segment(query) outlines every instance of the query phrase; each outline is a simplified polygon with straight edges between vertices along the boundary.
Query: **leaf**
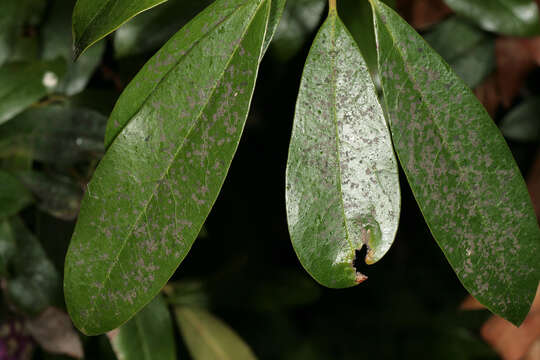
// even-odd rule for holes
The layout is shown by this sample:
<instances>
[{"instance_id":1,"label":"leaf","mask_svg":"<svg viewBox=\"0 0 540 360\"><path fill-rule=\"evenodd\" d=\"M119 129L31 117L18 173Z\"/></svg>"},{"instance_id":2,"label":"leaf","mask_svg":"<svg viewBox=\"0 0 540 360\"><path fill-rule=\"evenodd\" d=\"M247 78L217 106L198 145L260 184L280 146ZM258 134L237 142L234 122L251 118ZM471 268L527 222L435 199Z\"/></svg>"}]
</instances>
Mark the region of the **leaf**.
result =
<instances>
[{"instance_id":1,"label":"leaf","mask_svg":"<svg viewBox=\"0 0 540 360\"><path fill-rule=\"evenodd\" d=\"M151 11L145 12L136 17L130 21L122 25L114 34L114 44L115 56L119 58L140 54L148 51L152 51L160 47L195 15L207 6L212 3L212 0L186 1L182 0L169 0Z\"/></svg>"},{"instance_id":2,"label":"leaf","mask_svg":"<svg viewBox=\"0 0 540 360\"><path fill-rule=\"evenodd\" d=\"M48 62L12 63L0 67L0 124L9 120L33 103L54 90L64 72L65 66L63 61L59 60Z\"/></svg>"},{"instance_id":3,"label":"leaf","mask_svg":"<svg viewBox=\"0 0 540 360\"><path fill-rule=\"evenodd\" d=\"M471 25L467 22L457 17L452 17L439 24L430 32L423 37L441 56L464 81L469 87L473 88L480 84L484 78L494 71L496 66L495 55L495 41L494 37Z\"/></svg>"},{"instance_id":4,"label":"leaf","mask_svg":"<svg viewBox=\"0 0 540 360\"><path fill-rule=\"evenodd\" d=\"M444 0L447 5L457 13L471 20L485 30L513 36L532 36L540 34L540 20L538 12L538 6L534 0L484 0L480 1L458 0Z\"/></svg>"},{"instance_id":5,"label":"leaf","mask_svg":"<svg viewBox=\"0 0 540 360\"><path fill-rule=\"evenodd\" d=\"M3 0L2 5L2 12L0 15L0 66L9 58L17 32L19 29L21 20L20 11L20 0Z\"/></svg>"},{"instance_id":6,"label":"leaf","mask_svg":"<svg viewBox=\"0 0 540 360\"><path fill-rule=\"evenodd\" d=\"M527 142L533 142L540 139L540 97L536 96L527 99L510 111L506 115L501 121L500 128L503 134L508 138L512 140Z\"/></svg>"},{"instance_id":7,"label":"leaf","mask_svg":"<svg viewBox=\"0 0 540 360\"><path fill-rule=\"evenodd\" d=\"M0 223L0 277L4 278L8 273L8 265L12 260L16 252L16 245L14 235L8 221L3 219Z\"/></svg>"},{"instance_id":8,"label":"leaf","mask_svg":"<svg viewBox=\"0 0 540 360\"><path fill-rule=\"evenodd\" d=\"M16 254L11 265L12 272L7 282L7 286L6 293L10 301L21 311L31 316L35 316L44 310L49 306L56 304L61 293L60 284L60 276L52 263L47 257L40 243L18 218L12 218L10 221L12 232L15 236L16 246Z\"/></svg>"},{"instance_id":9,"label":"leaf","mask_svg":"<svg viewBox=\"0 0 540 360\"><path fill-rule=\"evenodd\" d=\"M106 118L102 115L95 111L82 108L53 105L45 107L31 108L20 114L11 121L0 127L0 157L8 157L19 154L25 155L41 162L68 165L87 160L93 156L100 157L104 151L102 140L105 132Z\"/></svg>"},{"instance_id":10,"label":"leaf","mask_svg":"<svg viewBox=\"0 0 540 360\"><path fill-rule=\"evenodd\" d=\"M72 19L74 44L73 49L75 59L79 57L86 49L120 27L121 25L140 13L165 2L165 0L78 0L73 11Z\"/></svg>"},{"instance_id":11,"label":"leaf","mask_svg":"<svg viewBox=\"0 0 540 360\"><path fill-rule=\"evenodd\" d=\"M14 215L27 206L32 203L33 199L30 193L18 179L9 173L0 170L0 220L7 217Z\"/></svg>"},{"instance_id":12,"label":"leaf","mask_svg":"<svg viewBox=\"0 0 540 360\"><path fill-rule=\"evenodd\" d=\"M65 220L74 220L77 216L79 209L82 196L81 188L68 177L54 176L49 176L39 172L33 171L19 172L17 175L27 188L31 190L38 200L38 208L43 211L55 217Z\"/></svg>"},{"instance_id":13,"label":"leaf","mask_svg":"<svg viewBox=\"0 0 540 360\"><path fill-rule=\"evenodd\" d=\"M271 6L269 20L264 42L263 49L263 54L265 53L273 39L274 35L277 30L282 16L286 5L286 0L271 0Z\"/></svg>"},{"instance_id":14,"label":"leaf","mask_svg":"<svg viewBox=\"0 0 540 360\"><path fill-rule=\"evenodd\" d=\"M43 29L43 59L50 60L60 57L65 58L67 65L67 70L65 75L56 90L69 96L79 93L85 88L92 75L98 66L105 51L105 43L102 42L91 48L78 58L77 62L73 62L72 54L71 16L76 0L57 0L51 3L50 16L45 23Z\"/></svg>"},{"instance_id":15,"label":"leaf","mask_svg":"<svg viewBox=\"0 0 540 360\"><path fill-rule=\"evenodd\" d=\"M68 355L73 358L82 359L84 354L81 341L78 334L75 330L69 317L64 311L54 307L49 307L38 316L32 319L28 319L25 323L25 327L40 346L49 353L58 354L63 354Z\"/></svg>"},{"instance_id":16,"label":"leaf","mask_svg":"<svg viewBox=\"0 0 540 360\"><path fill-rule=\"evenodd\" d=\"M325 6L325 2L318 0L293 0L287 2L273 40L272 45L272 53L280 60L284 62L292 58L303 46L308 36L310 36L320 22Z\"/></svg>"},{"instance_id":17,"label":"leaf","mask_svg":"<svg viewBox=\"0 0 540 360\"><path fill-rule=\"evenodd\" d=\"M366 245L368 249L365 263L372 264L381 259L391 246L397 230L400 207L400 196L397 163L393 153L390 134L365 62L357 46L335 11L331 11L316 37L306 62L298 97L287 165L286 186L287 217L292 243L303 266L321 284L334 288L354 286L367 278L353 267L357 251Z\"/></svg>"},{"instance_id":18,"label":"leaf","mask_svg":"<svg viewBox=\"0 0 540 360\"><path fill-rule=\"evenodd\" d=\"M194 307L177 307L175 311L177 320L184 340L190 353L194 360L254 360L256 357L248 346L228 325L208 312L202 309Z\"/></svg>"},{"instance_id":19,"label":"leaf","mask_svg":"<svg viewBox=\"0 0 540 360\"><path fill-rule=\"evenodd\" d=\"M142 69L125 90L115 107L110 119L106 139L109 148L95 172L86 194L66 259L65 294L69 312L77 327L87 334L97 334L114 328L130 318L158 293L190 249L219 192L236 149L245 123L256 78L270 8L268 0L219 0L204 11L172 38Z\"/></svg>"},{"instance_id":20,"label":"leaf","mask_svg":"<svg viewBox=\"0 0 540 360\"><path fill-rule=\"evenodd\" d=\"M113 348L119 360L172 360L176 359L176 349L171 316L166 304L160 295L153 300L144 309L128 322L119 328L108 333Z\"/></svg>"},{"instance_id":21,"label":"leaf","mask_svg":"<svg viewBox=\"0 0 540 360\"><path fill-rule=\"evenodd\" d=\"M374 7L382 83L395 149L416 199L432 233L458 277L468 291L490 310L517 324L524 319L532 302L540 274L537 255L540 250L540 233L526 187L513 158L498 129L471 91L411 27L394 12L379 1L371 0Z\"/></svg>"}]
</instances>

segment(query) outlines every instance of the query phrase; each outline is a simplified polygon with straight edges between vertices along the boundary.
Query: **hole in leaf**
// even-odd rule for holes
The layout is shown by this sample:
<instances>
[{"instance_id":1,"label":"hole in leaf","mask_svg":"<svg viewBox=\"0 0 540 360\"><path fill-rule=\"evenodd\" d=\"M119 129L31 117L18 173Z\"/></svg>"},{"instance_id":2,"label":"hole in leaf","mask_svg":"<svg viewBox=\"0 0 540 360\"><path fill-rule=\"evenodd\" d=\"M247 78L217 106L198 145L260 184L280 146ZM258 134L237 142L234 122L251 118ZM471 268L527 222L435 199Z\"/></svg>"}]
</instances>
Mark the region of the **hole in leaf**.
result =
<instances>
[{"instance_id":1,"label":"hole in leaf","mask_svg":"<svg viewBox=\"0 0 540 360\"><path fill-rule=\"evenodd\" d=\"M356 281L357 283L361 283L366 280L367 280L368 277L364 274L364 270L368 267L364 260L366 256L368 251L368 247L363 245L360 249L356 249L355 252L355 257L352 264L356 272Z\"/></svg>"}]
</instances>

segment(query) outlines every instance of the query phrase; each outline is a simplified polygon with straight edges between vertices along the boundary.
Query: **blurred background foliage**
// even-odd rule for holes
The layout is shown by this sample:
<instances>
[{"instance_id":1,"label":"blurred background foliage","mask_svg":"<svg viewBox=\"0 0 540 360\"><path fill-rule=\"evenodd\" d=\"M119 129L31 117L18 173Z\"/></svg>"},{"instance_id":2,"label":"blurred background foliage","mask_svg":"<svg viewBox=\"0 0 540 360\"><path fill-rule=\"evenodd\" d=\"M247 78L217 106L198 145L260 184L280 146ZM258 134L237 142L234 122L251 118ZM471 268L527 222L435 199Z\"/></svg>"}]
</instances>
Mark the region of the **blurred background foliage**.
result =
<instances>
[{"instance_id":1,"label":"blurred background foliage","mask_svg":"<svg viewBox=\"0 0 540 360\"><path fill-rule=\"evenodd\" d=\"M301 267L291 247L285 222L284 173L294 106L304 61L316 31L326 13L326 0L289 0L272 45L262 63L254 100L242 141L222 191L194 247L159 297L134 319L112 334L89 338L75 331L66 313L62 293L63 263L84 189L104 151L103 138L107 118L123 88L156 50L176 31L212 1L171 0L134 18L72 63L71 14L75 0L2 0L0 10L0 270L2 295L0 309L0 359L111 359L120 358L138 359L147 340L166 352L149 358L205 359L204 346L193 333L201 329L226 349L247 358L304 360L331 359L484 359L511 358L506 347L486 335L487 310L467 311L459 310L466 293L431 236L405 180L401 183L404 198L398 238L385 259L362 270L370 279L357 288L331 291L316 284ZM474 90L502 130L528 182L537 210L540 191L540 160L536 157L540 136L540 43L535 22L522 24L495 6L481 16L470 16L457 1L428 0L389 0ZM340 15L357 41L377 84L376 49L368 1L338 0ZM534 340L538 331L533 327L528 334ZM159 337L160 330L172 335ZM516 7L525 1L515 0ZM155 329L157 319L163 319Z\"/></svg>"}]
</instances>

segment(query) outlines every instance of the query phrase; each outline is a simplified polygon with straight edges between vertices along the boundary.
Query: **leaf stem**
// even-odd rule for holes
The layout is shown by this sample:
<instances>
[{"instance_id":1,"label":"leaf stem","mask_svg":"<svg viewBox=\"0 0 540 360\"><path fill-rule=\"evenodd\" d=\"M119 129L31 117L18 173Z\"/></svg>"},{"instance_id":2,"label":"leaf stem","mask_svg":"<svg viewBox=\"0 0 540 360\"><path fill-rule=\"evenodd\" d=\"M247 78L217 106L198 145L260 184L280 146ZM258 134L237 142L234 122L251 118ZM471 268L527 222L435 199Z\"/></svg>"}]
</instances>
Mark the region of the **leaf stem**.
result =
<instances>
[{"instance_id":1,"label":"leaf stem","mask_svg":"<svg viewBox=\"0 0 540 360\"><path fill-rule=\"evenodd\" d=\"M336 12L337 12L337 8L336 3L337 0L329 0L329 13Z\"/></svg>"}]
</instances>

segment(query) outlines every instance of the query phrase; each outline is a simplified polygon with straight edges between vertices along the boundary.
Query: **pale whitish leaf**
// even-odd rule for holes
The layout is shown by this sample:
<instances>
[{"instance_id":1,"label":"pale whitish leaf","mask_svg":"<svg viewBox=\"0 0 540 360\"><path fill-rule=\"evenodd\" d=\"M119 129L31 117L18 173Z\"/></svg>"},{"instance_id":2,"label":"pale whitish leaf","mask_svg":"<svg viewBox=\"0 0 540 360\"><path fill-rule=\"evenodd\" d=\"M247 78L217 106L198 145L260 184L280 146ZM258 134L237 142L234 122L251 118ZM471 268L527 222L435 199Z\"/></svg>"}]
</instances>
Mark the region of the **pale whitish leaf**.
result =
<instances>
[{"instance_id":1,"label":"pale whitish leaf","mask_svg":"<svg viewBox=\"0 0 540 360\"><path fill-rule=\"evenodd\" d=\"M466 289L478 300L495 313L517 324L525 318L534 297L540 276L538 257L540 250L540 232L528 193L518 168L500 132L469 88L412 28L391 9L378 0L372 0L375 14L381 80L395 148L410 185L431 232Z\"/></svg>"},{"instance_id":2,"label":"pale whitish leaf","mask_svg":"<svg viewBox=\"0 0 540 360\"><path fill-rule=\"evenodd\" d=\"M256 358L249 346L225 323L207 311L196 307L177 307L175 311L178 324L184 340L190 353L194 360L255 360Z\"/></svg>"},{"instance_id":3,"label":"pale whitish leaf","mask_svg":"<svg viewBox=\"0 0 540 360\"><path fill-rule=\"evenodd\" d=\"M32 318L26 320L25 325L27 329L37 343L47 352L55 354L64 354L73 358L82 359L84 355L81 341L78 334L73 327L71 320L66 312L54 307L49 307L36 317Z\"/></svg>"},{"instance_id":4,"label":"pale whitish leaf","mask_svg":"<svg viewBox=\"0 0 540 360\"><path fill-rule=\"evenodd\" d=\"M317 35L307 59L298 96L287 167L286 186L287 211L289 230L294 248L303 266L320 283L329 287L340 288L354 286L367 278L353 267L357 251L367 245L366 263L371 264L380 260L389 249L396 234L400 209L400 195L397 165L393 152L390 136L376 92L366 65L357 46L336 13L332 11Z\"/></svg>"},{"instance_id":5,"label":"pale whitish leaf","mask_svg":"<svg viewBox=\"0 0 540 360\"><path fill-rule=\"evenodd\" d=\"M77 327L87 334L96 334L116 327L131 317L153 298L167 281L192 246L219 192L239 142L252 96L268 20L270 5L268 0L219 0L200 14L168 41L165 45L141 70L124 91L110 117L106 140L109 147L88 186L66 260L65 293L68 310Z\"/></svg>"}]
</instances>

